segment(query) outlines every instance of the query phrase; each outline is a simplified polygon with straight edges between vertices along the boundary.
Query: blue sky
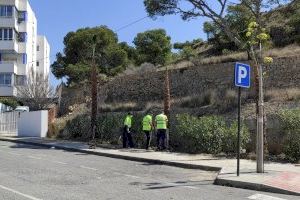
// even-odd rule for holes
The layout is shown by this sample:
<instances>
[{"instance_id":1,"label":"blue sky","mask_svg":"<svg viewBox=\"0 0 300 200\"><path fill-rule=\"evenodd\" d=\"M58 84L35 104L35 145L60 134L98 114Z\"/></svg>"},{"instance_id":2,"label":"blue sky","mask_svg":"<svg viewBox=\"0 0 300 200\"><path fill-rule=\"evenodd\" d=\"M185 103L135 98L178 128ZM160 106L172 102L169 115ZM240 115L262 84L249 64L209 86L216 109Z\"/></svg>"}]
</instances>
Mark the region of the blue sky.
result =
<instances>
[{"instance_id":1,"label":"blue sky","mask_svg":"<svg viewBox=\"0 0 300 200\"><path fill-rule=\"evenodd\" d=\"M144 8L143 0L29 0L38 20L38 33L46 36L51 46L51 62L55 61L55 53L63 51L63 39L66 34L71 31L76 31L78 28L105 25L114 30L115 30L147 15ZM199 18L191 21L184 21L178 16L166 16L153 20L148 18L118 32L119 41L125 41L130 44L132 44L132 42L137 33L142 32L146 30L158 28L164 28L171 37L173 42L180 42L201 37L205 39L205 35L202 30L204 19ZM60 82L51 75L51 83L55 85Z\"/></svg>"}]
</instances>

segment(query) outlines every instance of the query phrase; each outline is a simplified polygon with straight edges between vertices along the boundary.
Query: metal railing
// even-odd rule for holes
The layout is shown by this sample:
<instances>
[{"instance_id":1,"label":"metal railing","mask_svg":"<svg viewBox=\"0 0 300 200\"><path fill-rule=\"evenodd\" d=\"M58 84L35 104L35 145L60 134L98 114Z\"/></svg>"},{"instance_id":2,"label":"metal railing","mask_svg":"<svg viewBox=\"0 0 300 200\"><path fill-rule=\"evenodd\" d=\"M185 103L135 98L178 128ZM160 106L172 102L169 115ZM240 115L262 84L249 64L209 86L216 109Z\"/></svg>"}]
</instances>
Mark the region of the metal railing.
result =
<instances>
[{"instance_id":1,"label":"metal railing","mask_svg":"<svg viewBox=\"0 0 300 200\"><path fill-rule=\"evenodd\" d=\"M18 116L18 112L8 112L4 113L0 113L0 136L17 136L18 129L17 126Z\"/></svg>"}]
</instances>

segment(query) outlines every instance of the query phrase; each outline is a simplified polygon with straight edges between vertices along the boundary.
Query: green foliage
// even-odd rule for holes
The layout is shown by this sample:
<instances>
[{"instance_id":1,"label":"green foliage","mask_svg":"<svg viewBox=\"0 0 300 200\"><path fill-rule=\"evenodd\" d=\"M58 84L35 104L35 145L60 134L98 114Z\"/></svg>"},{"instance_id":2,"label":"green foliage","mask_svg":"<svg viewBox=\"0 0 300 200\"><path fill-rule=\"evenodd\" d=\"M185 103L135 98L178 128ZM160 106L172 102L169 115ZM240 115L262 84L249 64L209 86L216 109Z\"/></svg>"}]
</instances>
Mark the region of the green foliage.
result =
<instances>
[{"instance_id":1,"label":"green foliage","mask_svg":"<svg viewBox=\"0 0 300 200\"><path fill-rule=\"evenodd\" d=\"M223 118L215 116L207 116L198 118L185 114L183 115L177 115L177 124L175 133L171 137L172 141L172 146L176 149L187 152L192 153L211 153L216 154L221 152L232 153L236 152L236 142L233 142L236 140L237 130L236 123L228 126ZM241 147L242 146L243 149L249 140L249 133L247 129L243 126Z\"/></svg>"},{"instance_id":2,"label":"green foliage","mask_svg":"<svg viewBox=\"0 0 300 200\"><path fill-rule=\"evenodd\" d=\"M91 123L90 116L83 114L85 115L79 115L73 119L67 122L64 130L62 135L66 137L73 138L78 138L87 139L89 136L91 131L90 130Z\"/></svg>"},{"instance_id":3,"label":"green foliage","mask_svg":"<svg viewBox=\"0 0 300 200\"><path fill-rule=\"evenodd\" d=\"M280 119L283 129L286 138L284 144L284 152L286 156L287 159L292 162L296 162L300 161L300 109L295 109L293 110L284 110L279 112L279 115Z\"/></svg>"},{"instance_id":4,"label":"green foliage","mask_svg":"<svg viewBox=\"0 0 300 200\"><path fill-rule=\"evenodd\" d=\"M180 58L183 59L187 59L187 60L193 57L197 56L197 53L195 49L194 49L190 46L185 46L179 53Z\"/></svg>"},{"instance_id":5,"label":"green foliage","mask_svg":"<svg viewBox=\"0 0 300 200\"><path fill-rule=\"evenodd\" d=\"M95 48L95 62L98 67L99 71L104 74L113 76L118 72L123 71L120 69L125 69L127 62L127 53L118 43L117 35L111 30L104 26L100 26L101 27L79 29L75 32L71 32L66 35L64 39L64 54L58 53L56 57L56 61L52 65L52 71L54 75L58 78L67 78L69 83L77 83L80 81L85 80L89 78L90 68L93 55L93 48Z\"/></svg>"},{"instance_id":6,"label":"green foliage","mask_svg":"<svg viewBox=\"0 0 300 200\"><path fill-rule=\"evenodd\" d=\"M129 62L133 64L135 64L138 56L137 53L136 49L134 47L130 46L125 42L122 42L119 44L124 51L126 51L128 58Z\"/></svg>"},{"instance_id":7,"label":"green foliage","mask_svg":"<svg viewBox=\"0 0 300 200\"><path fill-rule=\"evenodd\" d=\"M224 135L222 149L223 152L228 153L232 153L236 152L237 146L237 140L238 126L237 122L233 122L232 124L225 129L226 131ZM250 140L250 134L248 129L245 124L242 124L241 129L241 146L242 148L246 148L246 146Z\"/></svg>"},{"instance_id":8,"label":"green foliage","mask_svg":"<svg viewBox=\"0 0 300 200\"><path fill-rule=\"evenodd\" d=\"M97 119L97 123L96 138L105 143L116 144L114 145L120 144L119 138L122 134L123 130L123 124L126 114L127 113L106 113L104 114L98 115ZM77 139L75 138L82 139L88 139L91 133L90 128L91 124L89 115L83 114L85 115L79 115L73 119L69 120L66 125L62 133L56 133L62 131L57 127L51 127L51 132L49 135L59 134L63 137ZM144 141L144 135L141 129L142 119L143 116L140 114L134 114L132 131L133 135L134 142L137 147L141 147Z\"/></svg>"},{"instance_id":9,"label":"green foliage","mask_svg":"<svg viewBox=\"0 0 300 200\"><path fill-rule=\"evenodd\" d=\"M187 41L183 43L177 42L179 43L174 43L173 47L175 48L173 49L179 49L181 50L185 48L186 47L190 47L194 49L195 48L198 46L204 45L203 44L203 40L199 38L200 39L195 39L191 41Z\"/></svg>"},{"instance_id":10,"label":"green foliage","mask_svg":"<svg viewBox=\"0 0 300 200\"><path fill-rule=\"evenodd\" d=\"M0 103L2 103L13 108L14 109L18 106L20 105L18 101L14 99L10 98L0 98Z\"/></svg>"},{"instance_id":11,"label":"green foliage","mask_svg":"<svg viewBox=\"0 0 300 200\"><path fill-rule=\"evenodd\" d=\"M124 116L121 114L110 114L112 113L108 114L100 115L97 119L97 138L99 138L102 140L100 141L107 142L113 144L118 144L119 137L120 137L122 133L123 121Z\"/></svg>"},{"instance_id":12,"label":"green foliage","mask_svg":"<svg viewBox=\"0 0 300 200\"><path fill-rule=\"evenodd\" d=\"M154 30L150 30L142 33L138 33L133 42L135 44L137 53L138 54L137 59L137 64L141 64L146 62L151 63L155 65L164 65L170 60L171 56L171 38L167 35L165 30L161 29L156 29Z\"/></svg>"}]
</instances>

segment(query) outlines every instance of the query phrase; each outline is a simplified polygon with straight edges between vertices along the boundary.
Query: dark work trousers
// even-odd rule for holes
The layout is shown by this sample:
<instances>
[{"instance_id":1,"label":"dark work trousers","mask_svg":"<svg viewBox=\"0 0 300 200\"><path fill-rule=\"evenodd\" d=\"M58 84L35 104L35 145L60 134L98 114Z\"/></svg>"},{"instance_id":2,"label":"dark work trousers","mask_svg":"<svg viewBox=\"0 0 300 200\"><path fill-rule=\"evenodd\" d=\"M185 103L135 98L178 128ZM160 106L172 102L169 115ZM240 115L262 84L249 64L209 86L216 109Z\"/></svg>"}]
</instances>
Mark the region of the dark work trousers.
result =
<instances>
[{"instance_id":1,"label":"dark work trousers","mask_svg":"<svg viewBox=\"0 0 300 200\"><path fill-rule=\"evenodd\" d=\"M132 137L130 130L130 128L129 128L126 126L125 125L123 132L123 148L127 148L127 142L130 148L133 148L134 147Z\"/></svg>"},{"instance_id":2,"label":"dark work trousers","mask_svg":"<svg viewBox=\"0 0 300 200\"><path fill-rule=\"evenodd\" d=\"M150 131L145 131L144 129L144 131L146 138L146 149L149 149L150 143Z\"/></svg>"},{"instance_id":3,"label":"dark work trousers","mask_svg":"<svg viewBox=\"0 0 300 200\"><path fill-rule=\"evenodd\" d=\"M165 144L166 136L166 129L158 129L157 132L157 148L161 150L165 150L166 148Z\"/></svg>"}]
</instances>

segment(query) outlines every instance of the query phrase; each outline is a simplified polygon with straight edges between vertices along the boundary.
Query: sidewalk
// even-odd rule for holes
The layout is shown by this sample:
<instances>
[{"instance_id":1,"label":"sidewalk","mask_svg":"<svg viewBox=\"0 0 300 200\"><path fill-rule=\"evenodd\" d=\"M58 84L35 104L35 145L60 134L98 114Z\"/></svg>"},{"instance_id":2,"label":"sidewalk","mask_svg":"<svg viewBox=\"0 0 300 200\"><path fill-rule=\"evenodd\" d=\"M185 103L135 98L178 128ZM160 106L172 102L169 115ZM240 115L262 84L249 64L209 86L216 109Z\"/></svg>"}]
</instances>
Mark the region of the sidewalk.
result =
<instances>
[{"instance_id":1,"label":"sidewalk","mask_svg":"<svg viewBox=\"0 0 300 200\"><path fill-rule=\"evenodd\" d=\"M180 153L147 151L140 149L123 149L119 150L102 148L90 149L87 143L46 139L30 138L22 138L0 137L0 140L35 145L72 151L77 151L97 155L134 161L154 163L186 168L200 169L210 171L219 171L219 174L215 181L215 184L257 190L277 193L297 195L300 196L300 166L289 164L272 163L272 162L265 163L265 174L256 174L256 162L249 160L241 160L241 172L240 177L236 177L236 159L230 159L215 157L210 155L200 154L193 155Z\"/></svg>"}]
</instances>

